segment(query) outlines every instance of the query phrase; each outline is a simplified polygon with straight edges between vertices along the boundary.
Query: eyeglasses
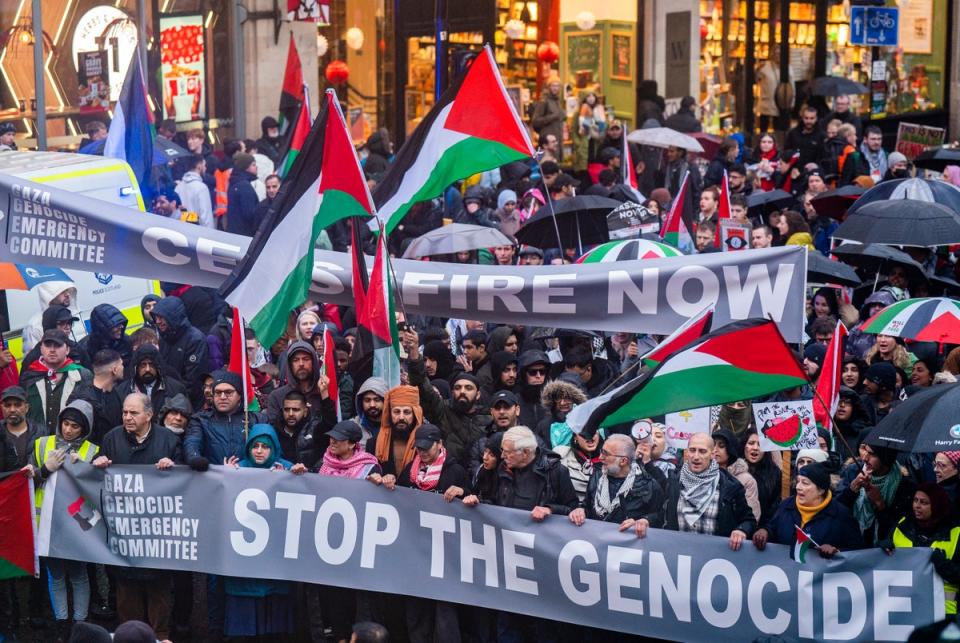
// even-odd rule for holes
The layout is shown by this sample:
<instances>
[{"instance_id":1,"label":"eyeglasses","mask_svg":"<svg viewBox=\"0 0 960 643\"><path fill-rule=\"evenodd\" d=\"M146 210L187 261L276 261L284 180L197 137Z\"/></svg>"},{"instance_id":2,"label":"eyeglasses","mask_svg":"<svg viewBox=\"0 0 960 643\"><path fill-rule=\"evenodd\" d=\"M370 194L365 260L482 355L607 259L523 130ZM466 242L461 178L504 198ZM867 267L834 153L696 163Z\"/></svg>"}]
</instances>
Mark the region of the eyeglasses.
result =
<instances>
[{"instance_id":1,"label":"eyeglasses","mask_svg":"<svg viewBox=\"0 0 960 643\"><path fill-rule=\"evenodd\" d=\"M535 369L531 368L526 370L526 372L531 375L537 376L541 376L546 374L546 370L545 368L541 368Z\"/></svg>"},{"instance_id":2,"label":"eyeglasses","mask_svg":"<svg viewBox=\"0 0 960 643\"><path fill-rule=\"evenodd\" d=\"M234 390L214 390L213 393L214 397L221 397L225 398L230 397L238 393Z\"/></svg>"}]
</instances>

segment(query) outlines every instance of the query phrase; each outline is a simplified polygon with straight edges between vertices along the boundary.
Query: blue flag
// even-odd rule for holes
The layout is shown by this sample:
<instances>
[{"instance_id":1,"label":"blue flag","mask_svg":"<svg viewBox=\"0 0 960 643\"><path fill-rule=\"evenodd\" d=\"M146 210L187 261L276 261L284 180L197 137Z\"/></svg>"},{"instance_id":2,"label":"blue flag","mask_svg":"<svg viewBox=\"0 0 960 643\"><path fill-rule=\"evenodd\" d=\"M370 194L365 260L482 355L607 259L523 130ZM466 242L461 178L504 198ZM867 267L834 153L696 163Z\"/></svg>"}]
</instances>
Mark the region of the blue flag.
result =
<instances>
[{"instance_id":1,"label":"blue flag","mask_svg":"<svg viewBox=\"0 0 960 643\"><path fill-rule=\"evenodd\" d=\"M119 98L116 104L103 151L103 156L125 160L130 165L142 191L149 181L154 158L154 116L149 106L139 53L135 51L125 77Z\"/></svg>"}]
</instances>

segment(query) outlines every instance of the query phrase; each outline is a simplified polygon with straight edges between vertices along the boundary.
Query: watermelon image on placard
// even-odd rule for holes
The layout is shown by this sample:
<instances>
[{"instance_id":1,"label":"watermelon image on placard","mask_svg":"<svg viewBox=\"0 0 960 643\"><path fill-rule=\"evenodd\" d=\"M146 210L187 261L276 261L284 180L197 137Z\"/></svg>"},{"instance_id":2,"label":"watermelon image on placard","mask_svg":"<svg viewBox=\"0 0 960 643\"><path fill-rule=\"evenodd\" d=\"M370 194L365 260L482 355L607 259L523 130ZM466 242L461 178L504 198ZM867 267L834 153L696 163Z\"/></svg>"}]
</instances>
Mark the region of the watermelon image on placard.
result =
<instances>
[{"instance_id":1,"label":"watermelon image on placard","mask_svg":"<svg viewBox=\"0 0 960 643\"><path fill-rule=\"evenodd\" d=\"M795 444L802 434L802 427L799 415L794 414L788 417L768 421L761 429L765 437L775 444L782 447L787 448Z\"/></svg>"}]
</instances>

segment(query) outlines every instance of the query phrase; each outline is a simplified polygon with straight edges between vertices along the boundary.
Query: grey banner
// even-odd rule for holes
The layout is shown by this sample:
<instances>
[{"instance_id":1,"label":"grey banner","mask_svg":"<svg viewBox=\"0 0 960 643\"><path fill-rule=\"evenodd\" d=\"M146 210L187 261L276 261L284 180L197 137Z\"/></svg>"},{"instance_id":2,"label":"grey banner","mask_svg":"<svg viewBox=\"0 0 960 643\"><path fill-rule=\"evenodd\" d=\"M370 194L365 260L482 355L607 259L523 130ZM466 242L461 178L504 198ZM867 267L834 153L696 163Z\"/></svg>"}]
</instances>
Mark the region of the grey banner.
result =
<instances>
[{"instance_id":1,"label":"grey banner","mask_svg":"<svg viewBox=\"0 0 960 643\"><path fill-rule=\"evenodd\" d=\"M715 307L715 327L735 320L769 316L777 322L787 341L800 342L804 323L805 250L796 246L771 249L608 264L528 267L485 266L397 260L393 263L407 313L552 327L667 334L712 303ZM245 252L250 239L149 214L0 174L0 220L3 232L0 260L46 265L215 287L219 286ZM317 251L312 292L323 301L349 305L353 303L349 254Z\"/></svg>"},{"instance_id":2,"label":"grey banner","mask_svg":"<svg viewBox=\"0 0 960 643\"><path fill-rule=\"evenodd\" d=\"M527 512L488 506L468 508L457 502L447 503L437 494L401 489L391 492L367 482L261 470L215 467L201 475L180 467L161 473L150 467L116 466L103 471L82 463L67 466L47 483L40 529L40 555L102 563L309 582L445 600L673 640L749 641L760 635L781 635L790 640L904 641L913 628L943 617L943 587L929 562L929 549L901 549L889 557L879 550L845 553L828 562L811 553L805 565L790 561L787 547L772 545L760 553L748 542L740 552L730 551L726 539L654 530L642 541L610 524L589 521L579 528L560 515L535 524Z\"/></svg>"}]
</instances>

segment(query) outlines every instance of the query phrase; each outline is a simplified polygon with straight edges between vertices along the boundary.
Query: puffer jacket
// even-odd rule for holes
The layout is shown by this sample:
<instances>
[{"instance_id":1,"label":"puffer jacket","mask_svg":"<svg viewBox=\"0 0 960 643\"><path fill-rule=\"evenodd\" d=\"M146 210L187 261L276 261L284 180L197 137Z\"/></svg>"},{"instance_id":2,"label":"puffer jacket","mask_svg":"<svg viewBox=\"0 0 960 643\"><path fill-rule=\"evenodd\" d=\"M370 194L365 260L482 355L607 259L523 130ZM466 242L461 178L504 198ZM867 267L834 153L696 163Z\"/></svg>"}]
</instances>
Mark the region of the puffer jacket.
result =
<instances>
[{"instance_id":1,"label":"puffer jacket","mask_svg":"<svg viewBox=\"0 0 960 643\"><path fill-rule=\"evenodd\" d=\"M426 375L423 360L408 360L409 384L419 388L421 406L425 417L429 419L440 428L444 438L444 444L450 457L460 462L467 462L469 455L469 448L476 440L485 435L485 430L491 421L491 415L482 412L463 413L455 409L449 401L444 400L437 394Z\"/></svg>"},{"instance_id":2,"label":"puffer jacket","mask_svg":"<svg viewBox=\"0 0 960 643\"><path fill-rule=\"evenodd\" d=\"M463 224L478 225L494 228L499 228L499 223L494 214L493 210L483 205L486 200L484 197L485 193L484 189L478 185L474 185L467 189L463 198L476 198L481 199L481 204L478 210L474 213L470 213L466 210L465 205L454 215L454 222Z\"/></svg>"},{"instance_id":3,"label":"puffer jacket","mask_svg":"<svg viewBox=\"0 0 960 643\"><path fill-rule=\"evenodd\" d=\"M169 324L168 331L161 334L159 354L161 361L168 372L174 374L184 385L193 408L201 408L203 404L202 382L204 374L209 372L208 346L204 334L190 323L183 303L179 297L169 295L158 302L153 311L154 316L163 317Z\"/></svg>"},{"instance_id":4,"label":"puffer jacket","mask_svg":"<svg viewBox=\"0 0 960 643\"><path fill-rule=\"evenodd\" d=\"M125 368L129 366L132 355L132 344L126 335L127 319L119 309L112 305L107 303L95 306L91 312L90 319L91 332L78 343L84 359L88 362L82 362L85 367L92 370L94 357L100 350L111 349L120 353ZM119 339L113 339L112 334L112 329L120 325L123 329Z\"/></svg>"},{"instance_id":5,"label":"puffer jacket","mask_svg":"<svg viewBox=\"0 0 960 643\"><path fill-rule=\"evenodd\" d=\"M79 306L76 286L73 282L65 281L49 281L37 285L35 289L39 299L39 310L28 321L22 332L22 349L24 353L28 353L39 343L43 334L42 315L50 305L51 301L65 291L71 290L71 297L70 308L74 315L79 318ZM78 341L86 335L86 329L82 321L75 321L72 326L70 335L74 341Z\"/></svg>"},{"instance_id":6,"label":"puffer jacket","mask_svg":"<svg viewBox=\"0 0 960 643\"><path fill-rule=\"evenodd\" d=\"M241 404L232 414L223 414L214 409L198 412L191 417L183 444L184 458L187 463L197 457L203 457L213 464L222 464L223 460L231 456L243 457L245 442L244 436L245 432L244 411ZM252 425L264 419L260 414L250 412L248 424Z\"/></svg>"},{"instance_id":7,"label":"puffer jacket","mask_svg":"<svg viewBox=\"0 0 960 643\"><path fill-rule=\"evenodd\" d=\"M587 484L584 505L587 518L606 521L618 524L629 518L637 520L644 518L648 520L651 527L658 528L662 527L664 522L664 515L663 511L664 499L663 489L648 469L655 468L652 464L639 467L639 473L635 476L631 490L621 499L619 507L606 516L602 518L596 512L595 499L601 476L605 475L601 467L596 467Z\"/></svg>"},{"instance_id":8,"label":"puffer jacket","mask_svg":"<svg viewBox=\"0 0 960 643\"><path fill-rule=\"evenodd\" d=\"M557 403L561 397L568 397L575 405L585 403L588 397L581 389L574 385L560 380L554 380L545 385L541 393L541 406L545 412L543 418L536 427L532 427L540 440L548 445L552 445L551 434L551 428L553 424L565 424L565 416L561 417L557 409ZM566 441L560 443L566 444Z\"/></svg>"}]
</instances>

